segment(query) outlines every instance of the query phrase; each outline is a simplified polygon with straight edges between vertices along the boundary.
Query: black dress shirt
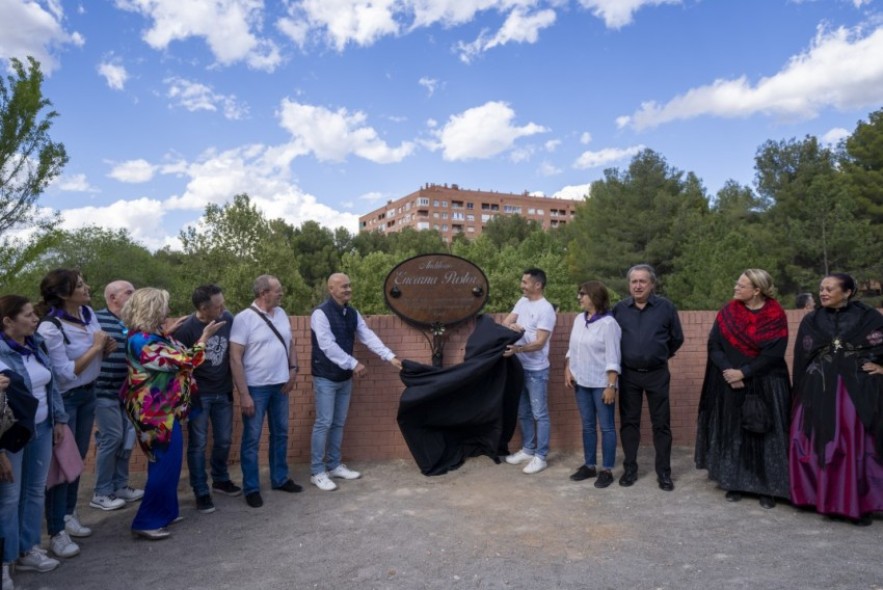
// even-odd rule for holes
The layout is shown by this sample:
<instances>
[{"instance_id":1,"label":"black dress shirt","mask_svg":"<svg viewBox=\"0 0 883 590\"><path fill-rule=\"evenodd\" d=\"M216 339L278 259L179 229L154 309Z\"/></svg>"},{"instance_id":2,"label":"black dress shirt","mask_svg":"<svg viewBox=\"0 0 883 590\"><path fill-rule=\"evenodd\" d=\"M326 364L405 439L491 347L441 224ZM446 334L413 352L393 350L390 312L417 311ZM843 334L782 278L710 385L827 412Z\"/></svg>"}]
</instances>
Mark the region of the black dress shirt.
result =
<instances>
[{"instance_id":1,"label":"black dress shirt","mask_svg":"<svg viewBox=\"0 0 883 590\"><path fill-rule=\"evenodd\" d=\"M622 365L627 368L635 370L651 370L663 367L685 341L677 311L673 303L662 297L652 294L643 309L639 308L632 297L623 300L616 304L611 312L622 329L621 347Z\"/></svg>"}]
</instances>

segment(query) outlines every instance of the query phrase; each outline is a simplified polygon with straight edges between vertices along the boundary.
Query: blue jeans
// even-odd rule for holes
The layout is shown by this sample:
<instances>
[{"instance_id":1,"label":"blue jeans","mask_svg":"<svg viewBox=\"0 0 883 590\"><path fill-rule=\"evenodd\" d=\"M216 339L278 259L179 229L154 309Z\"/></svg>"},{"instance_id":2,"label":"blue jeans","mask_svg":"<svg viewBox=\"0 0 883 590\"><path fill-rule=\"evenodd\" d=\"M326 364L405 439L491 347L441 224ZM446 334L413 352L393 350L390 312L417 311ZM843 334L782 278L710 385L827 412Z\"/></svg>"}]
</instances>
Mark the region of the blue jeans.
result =
<instances>
[{"instance_id":1,"label":"blue jeans","mask_svg":"<svg viewBox=\"0 0 883 590\"><path fill-rule=\"evenodd\" d=\"M132 530L148 530L161 528L170 524L179 514L178 495L177 491L183 459L183 438L179 421L175 419L168 446L153 449L155 460L148 463L148 472L143 497L131 526Z\"/></svg>"},{"instance_id":2,"label":"blue jeans","mask_svg":"<svg viewBox=\"0 0 883 590\"><path fill-rule=\"evenodd\" d=\"M62 395L65 410L69 417L68 425L73 433L81 457L85 459L90 444L95 415L96 397L91 384L72 389ZM55 536L65 528L64 517L74 513L76 507L79 483L79 477L72 483L62 483L47 490L46 495L46 513L47 529L50 536Z\"/></svg>"},{"instance_id":3,"label":"blue jeans","mask_svg":"<svg viewBox=\"0 0 883 590\"><path fill-rule=\"evenodd\" d=\"M612 470L615 464L616 444L616 437L614 413L615 403L605 404L602 400L603 388L591 388L575 385L576 400L582 420L582 433L585 465L589 467L596 467L597 442L596 415L600 426L602 437L602 468L606 470Z\"/></svg>"},{"instance_id":4,"label":"blue jeans","mask_svg":"<svg viewBox=\"0 0 883 590\"><path fill-rule=\"evenodd\" d=\"M311 474L314 475L337 468L341 462L341 447L352 391L352 379L336 382L320 377L313 377L313 385L316 417L311 438Z\"/></svg>"},{"instance_id":5,"label":"blue jeans","mask_svg":"<svg viewBox=\"0 0 883 590\"><path fill-rule=\"evenodd\" d=\"M522 447L525 452L543 459L548 455L550 443L550 421L547 400L547 389L549 374L549 368L538 370L524 370L525 383L521 396L518 415L523 439Z\"/></svg>"},{"instance_id":6,"label":"blue jeans","mask_svg":"<svg viewBox=\"0 0 883 590\"><path fill-rule=\"evenodd\" d=\"M134 441L134 428L125 413L123 404L116 398L97 397L95 407L96 437L96 477L94 494L105 496L128 485L130 455Z\"/></svg>"},{"instance_id":7,"label":"blue jeans","mask_svg":"<svg viewBox=\"0 0 883 590\"><path fill-rule=\"evenodd\" d=\"M227 394L199 394L200 409L191 413L188 423L189 434L187 456L190 484L196 496L201 496L209 494L206 472L206 453L208 426L210 420L212 431L212 446L210 463L212 479L216 483L229 481L228 461L232 438L233 405Z\"/></svg>"},{"instance_id":8,"label":"blue jeans","mask_svg":"<svg viewBox=\"0 0 883 590\"><path fill-rule=\"evenodd\" d=\"M21 555L40 543L44 508L45 488L52 452L53 429L48 419L36 425L34 435L22 450L16 453L6 453L12 466L13 481L0 484L0 535L5 541L2 559L3 563L12 563Z\"/></svg>"},{"instance_id":9,"label":"blue jeans","mask_svg":"<svg viewBox=\"0 0 883 590\"><path fill-rule=\"evenodd\" d=\"M289 479L287 459L289 399L281 390L284 384L249 387L249 393L254 402L255 411L253 416L243 416L243 427L240 457L243 480L243 490L246 495L260 490L260 479L258 463L259 444L265 413L267 417L269 430L269 459L271 487L280 487Z\"/></svg>"}]
</instances>

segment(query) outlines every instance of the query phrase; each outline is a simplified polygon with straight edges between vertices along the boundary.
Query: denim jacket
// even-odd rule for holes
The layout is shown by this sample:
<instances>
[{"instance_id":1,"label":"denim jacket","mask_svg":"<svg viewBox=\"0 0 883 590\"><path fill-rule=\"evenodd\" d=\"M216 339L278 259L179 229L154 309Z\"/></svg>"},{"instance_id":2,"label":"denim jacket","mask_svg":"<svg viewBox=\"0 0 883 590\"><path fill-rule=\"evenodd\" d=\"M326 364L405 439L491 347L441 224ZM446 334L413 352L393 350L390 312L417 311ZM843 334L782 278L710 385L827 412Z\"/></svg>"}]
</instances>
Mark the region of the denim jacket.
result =
<instances>
[{"instance_id":1,"label":"denim jacket","mask_svg":"<svg viewBox=\"0 0 883 590\"><path fill-rule=\"evenodd\" d=\"M46 367L50 367L52 377L46 386L49 421L51 425L58 423L64 424L68 423L69 417L65 411L61 395L57 388L55 374L48 356L40 345L44 339L36 332L33 337L37 346L36 353ZM4 341L0 338L0 360L12 370L22 377L30 392L32 387L29 374L25 367L24 362L20 354L9 347Z\"/></svg>"}]
</instances>

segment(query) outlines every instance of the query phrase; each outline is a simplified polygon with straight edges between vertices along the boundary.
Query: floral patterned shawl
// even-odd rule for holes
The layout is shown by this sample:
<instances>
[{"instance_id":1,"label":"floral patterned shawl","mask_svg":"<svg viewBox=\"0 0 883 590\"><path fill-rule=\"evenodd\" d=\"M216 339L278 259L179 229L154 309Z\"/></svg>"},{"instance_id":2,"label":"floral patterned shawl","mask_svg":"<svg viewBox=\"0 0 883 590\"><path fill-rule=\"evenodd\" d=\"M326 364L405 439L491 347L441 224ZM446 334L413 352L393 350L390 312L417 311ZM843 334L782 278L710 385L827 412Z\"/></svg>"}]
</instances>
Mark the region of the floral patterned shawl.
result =
<instances>
[{"instance_id":1,"label":"floral patterned shawl","mask_svg":"<svg viewBox=\"0 0 883 590\"><path fill-rule=\"evenodd\" d=\"M158 447L162 448L169 444L175 419L187 418L191 404L191 393L195 393L196 385L192 378L192 371L204 361L204 344L198 343L190 350L173 338L153 333L137 332L129 335L126 352L129 373L119 393L127 413L136 429L139 444L150 460L154 460L154 450Z\"/></svg>"}]
</instances>

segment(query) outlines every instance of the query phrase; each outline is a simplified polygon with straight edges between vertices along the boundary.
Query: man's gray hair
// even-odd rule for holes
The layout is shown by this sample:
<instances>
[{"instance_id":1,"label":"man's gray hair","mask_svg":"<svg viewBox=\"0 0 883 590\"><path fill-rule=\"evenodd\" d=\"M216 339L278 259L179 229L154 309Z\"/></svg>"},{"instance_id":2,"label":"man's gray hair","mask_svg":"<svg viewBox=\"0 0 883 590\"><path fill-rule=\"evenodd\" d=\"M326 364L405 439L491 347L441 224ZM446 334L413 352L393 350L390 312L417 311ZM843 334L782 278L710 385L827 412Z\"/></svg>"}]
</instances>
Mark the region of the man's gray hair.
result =
<instances>
[{"instance_id":1,"label":"man's gray hair","mask_svg":"<svg viewBox=\"0 0 883 590\"><path fill-rule=\"evenodd\" d=\"M627 275L627 280L630 280L631 274L635 271L644 271L648 273L650 277L651 283L655 285L657 282L657 277L654 269L651 265L647 264L638 264L633 266L628 270Z\"/></svg>"},{"instance_id":2,"label":"man's gray hair","mask_svg":"<svg viewBox=\"0 0 883 590\"><path fill-rule=\"evenodd\" d=\"M255 298L259 297L265 292L271 289L271 281L276 278L272 275L265 274L257 277L253 284L253 293Z\"/></svg>"}]
</instances>

